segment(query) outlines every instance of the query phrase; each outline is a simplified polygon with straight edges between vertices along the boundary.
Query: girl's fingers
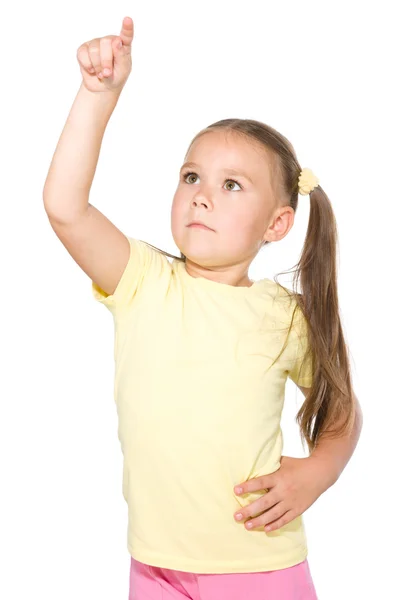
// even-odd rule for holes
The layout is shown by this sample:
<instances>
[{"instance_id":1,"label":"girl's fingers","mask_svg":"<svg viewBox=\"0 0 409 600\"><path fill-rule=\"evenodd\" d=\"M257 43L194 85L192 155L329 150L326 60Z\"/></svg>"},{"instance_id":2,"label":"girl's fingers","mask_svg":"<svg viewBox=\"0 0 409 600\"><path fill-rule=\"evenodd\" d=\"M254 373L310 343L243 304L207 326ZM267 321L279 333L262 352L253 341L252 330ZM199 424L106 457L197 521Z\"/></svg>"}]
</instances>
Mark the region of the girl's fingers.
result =
<instances>
[{"instance_id":1,"label":"girl's fingers","mask_svg":"<svg viewBox=\"0 0 409 600\"><path fill-rule=\"evenodd\" d=\"M100 38L100 65L103 76L110 76L113 71L113 57L112 42L112 38Z\"/></svg>"},{"instance_id":2,"label":"girl's fingers","mask_svg":"<svg viewBox=\"0 0 409 600\"><path fill-rule=\"evenodd\" d=\"M95 71L90 58L87 45L83 43L78 49L77 54L77 58L81 66L90 73L94 73Z\"/></svg>"},{"instance_id":3,"label":"girl's fingers","mask_svg":"<svg viewBox=\"0 0 409 600\"><path fill-rule=\"evenodd\" d=\"M97 75L102 71L101 67L100 44L100 39L95 39L88 43L88 53L93 67Z\"/></svg>"},{"instance_id":4,"label":"girl's fingers","mask_svg":"<svg viewBox=\"0 0 409 600\"><path fill-rule=\"evenodd\" d=\"M134 24L132 18L126 16L123 20L120 35L124 46L130 47L132 43L134 35Z\"/></svg>"},{"instance_id":5,"label":"girl's fingers","mask_svg":"<svg viewBox=\"0 0 409 600\"><path fill-rule=\"evenodd\" d=\"M84 81L88 81L84 72L85 71L103 81L104 77L111 77L114 79L118 79L117 86L124 80L125 82L131 67L130 55L131 53L131 46L134 35L134 24L132 18L126 16L123 20L120 36L110 35L100 38L96 38L81 45L77 52L77 58L83 71ZM118 45L119 41L122 45L122 49Z\"/></svg>"}]
</instances>

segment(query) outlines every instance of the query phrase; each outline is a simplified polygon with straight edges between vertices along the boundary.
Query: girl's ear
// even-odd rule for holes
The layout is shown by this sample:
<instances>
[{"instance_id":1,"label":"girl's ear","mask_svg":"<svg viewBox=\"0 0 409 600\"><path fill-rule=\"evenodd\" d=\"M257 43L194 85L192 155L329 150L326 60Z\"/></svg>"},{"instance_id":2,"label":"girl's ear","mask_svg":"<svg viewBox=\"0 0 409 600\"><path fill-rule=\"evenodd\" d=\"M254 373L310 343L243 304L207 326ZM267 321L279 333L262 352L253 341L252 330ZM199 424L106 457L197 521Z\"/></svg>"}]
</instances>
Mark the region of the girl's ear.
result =
<instances>
[{"instance_id":1,"label":"girl's ear","mask_svg":"<svg viewBox=\"0 0 409 600\"><path fill-rule=\"evenodd\" d=\"M289 206L284 206L279 209L275 214L266 232L267 237L267 241L278 241L284 238L288 234L292 227L294 222L294 210Z\"/></svg>"}]
</instances>

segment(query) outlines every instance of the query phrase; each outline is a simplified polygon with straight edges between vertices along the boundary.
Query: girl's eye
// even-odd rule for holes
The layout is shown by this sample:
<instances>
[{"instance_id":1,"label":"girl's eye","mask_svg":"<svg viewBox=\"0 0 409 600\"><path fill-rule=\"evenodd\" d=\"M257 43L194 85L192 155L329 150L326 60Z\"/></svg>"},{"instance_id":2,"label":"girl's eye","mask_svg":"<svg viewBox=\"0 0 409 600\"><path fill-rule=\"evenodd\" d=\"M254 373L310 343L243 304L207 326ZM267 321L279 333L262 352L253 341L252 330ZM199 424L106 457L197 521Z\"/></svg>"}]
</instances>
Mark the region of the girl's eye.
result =
<instances>
[{"instance_id":1,"label":"girl's eye","mask_svg":"<svg viewBox=\"0 0 409 600\"><path fill-rule=\"evenodd\" d=\"M193 172L188 172L183 175L184 180L185 180L192 175L198 176L197 175L197 174ZM232 179L228 179L225 181L229 181L232 182L236 184L242 189L242 187L236 180ZM233 191L235 190L231 190L229 191Z\"/></svg>"}]
</instances>

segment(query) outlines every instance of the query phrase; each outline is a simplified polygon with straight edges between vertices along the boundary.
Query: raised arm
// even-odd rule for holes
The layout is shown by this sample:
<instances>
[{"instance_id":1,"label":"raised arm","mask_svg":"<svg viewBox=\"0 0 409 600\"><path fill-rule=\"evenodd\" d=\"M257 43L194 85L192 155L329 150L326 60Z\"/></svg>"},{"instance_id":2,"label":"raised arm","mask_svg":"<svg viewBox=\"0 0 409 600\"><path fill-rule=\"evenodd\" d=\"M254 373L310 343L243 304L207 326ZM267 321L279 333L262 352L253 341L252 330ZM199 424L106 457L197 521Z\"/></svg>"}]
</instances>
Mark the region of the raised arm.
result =
<instances>
[{"instance_id":1,"label":"raised arm","mask_svg":"<svg viewBox=\"0 0 409 600\"><path fill-rule=\"evenodd\" d=\"M123 20L121 34L92 40L81 45L77 53L83 80L72 106L52 160L43 190L44 205L50 224L58 237L78 265L107 293L113 293L129 259L130 250L127 238L114 224L88 201L106 127L131 70L131 45L133 37L133 21L128 16ZM104 68L110 68L110 76L100 74Z\"/></svg>"}]
</instances>

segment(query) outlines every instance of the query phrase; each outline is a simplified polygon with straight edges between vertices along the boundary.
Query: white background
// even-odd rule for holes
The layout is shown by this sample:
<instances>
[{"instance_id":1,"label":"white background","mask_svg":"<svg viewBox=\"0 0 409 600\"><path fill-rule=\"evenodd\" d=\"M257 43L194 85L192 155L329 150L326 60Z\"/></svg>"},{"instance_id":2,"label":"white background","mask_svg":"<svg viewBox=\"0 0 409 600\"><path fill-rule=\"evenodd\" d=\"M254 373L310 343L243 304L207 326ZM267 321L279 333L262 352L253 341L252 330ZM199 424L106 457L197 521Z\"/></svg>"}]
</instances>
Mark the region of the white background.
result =
<instances>
[{"instance_id":1,"label":"white background","mask_svg":"<svg viewBox=\"0 0 409 600\"><path fill-rule=\"evenodd\" d=\"M133 70L106 130L90 200L124 232L175 254L180 254L171 237L170 208L183 158L191 138L208 124L226 117L254 118L268 123L291 140L302 166L312 167L333 205L339 230L339 298L346 337L353 360L353 382L364 413L364 428L356 451L340 478L304 515L309 547L308 561L320 600L407 597L408 495L407 491L408 347L407 302L408 154L408 44L405 2L287 2L155 2L95 1L60 3L41 0L2 7L1 122L1 349L2 359L0 438L0 597L9 600L25 598L127 600L130 559L126 546L126 505L121 493L122 456L117 435L117 418L113 395L113 322L107 310L92 298L90 280L75 263L51 229L43 207L42 191L52 156L81 81L76 51L85 40L119 33L123 16L134 19ZM309 197L301 196L294 227L285 239L264 249L251 266L250 278L270 277L293 266L299 258L308 220ZM304 398L290 380L283 420L286 455L303 456L294 417ZM166 511L166 490L159 491Z\"/></svg>"}]
</instances>

